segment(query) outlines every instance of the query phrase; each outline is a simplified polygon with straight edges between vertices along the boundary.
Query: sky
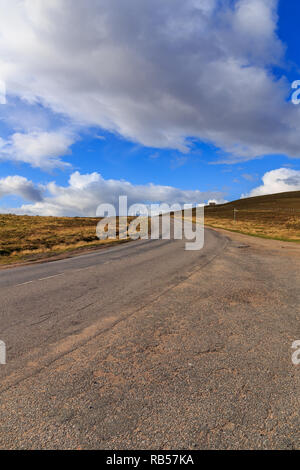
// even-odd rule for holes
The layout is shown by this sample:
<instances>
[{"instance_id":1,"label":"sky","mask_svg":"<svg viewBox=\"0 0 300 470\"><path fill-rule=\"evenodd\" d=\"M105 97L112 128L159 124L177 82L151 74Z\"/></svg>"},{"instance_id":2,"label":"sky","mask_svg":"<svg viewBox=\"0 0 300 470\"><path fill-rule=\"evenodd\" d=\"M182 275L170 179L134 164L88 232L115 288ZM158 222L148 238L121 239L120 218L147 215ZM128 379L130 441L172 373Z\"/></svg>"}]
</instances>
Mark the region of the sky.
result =
<instances>
[{"instance_id":1,"label":"sky","mask_svg":"<svg viewBox=\"0 0 300 470\"><path fill-rule=\"evenodd\" d=\"M223 202L245 197L300 189L300 106L292 103L292 83L300 78L300 3L292 0L112 0L0 0L0 212L35 215L72 216L94 216L99 203L117 204L119 195L128 195L128 204L141 203L196 204L210 201Z\"/></svg>"}]
</instances>

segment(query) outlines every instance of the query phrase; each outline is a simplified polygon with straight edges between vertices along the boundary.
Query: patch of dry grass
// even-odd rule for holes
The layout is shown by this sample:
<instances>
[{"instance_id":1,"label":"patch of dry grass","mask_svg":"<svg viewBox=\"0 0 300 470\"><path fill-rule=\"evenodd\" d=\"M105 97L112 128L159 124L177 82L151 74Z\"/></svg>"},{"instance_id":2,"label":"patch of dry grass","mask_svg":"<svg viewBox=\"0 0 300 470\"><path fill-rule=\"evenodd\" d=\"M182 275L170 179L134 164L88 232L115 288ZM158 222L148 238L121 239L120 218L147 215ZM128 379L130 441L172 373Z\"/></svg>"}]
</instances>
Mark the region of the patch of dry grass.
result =
<instances>
[{"instance_id":1,"label":"patch of dry grass","mask_svg":"<svg viewBox=\"0 0 300 470\"><path fill-rule=\"evenodd\" d=\"M212 227L221 228L251 235L288 241L300 242L300 191L243 199L226 204L205 208L205 224ZM234 221L234 209L236 209L236 221Z\"/></svg>"},{"instance_id":2,"label":"patch of dry grass","mask_svg":"<svg viewBox=\"0 0 300 470\"><path fill-rule=\"evenodd\" d=\"M117 240L100 241L96 235L96 228L99 218L37 217L28 216L0 215L0 265L5 265L22 261L31 261L75 251L76 252L86 249L95 249L116 243L124 242L124 240ZM205 208L205 221L206 225L261 237L300 242L300 191L238 200L231 203ZM233 209L237 209L235 222L233 218Z\"/></svg>"},{"instance_id":3,"label":"patch of dry grass","mask_svg":"<svg viewBox=\"0 0 300 470\"><path fill-rule=\"evenodd\" d=\"M96 228L99 218L83 218L51 217L4 215L0 215L0 265L4 265L24 261L31 261L49 257L73 251L79 251L86 248L100 248L105 245L124 242L124 240L114 240L100 241L96 235Z\"/></svg>"}]
</instances>

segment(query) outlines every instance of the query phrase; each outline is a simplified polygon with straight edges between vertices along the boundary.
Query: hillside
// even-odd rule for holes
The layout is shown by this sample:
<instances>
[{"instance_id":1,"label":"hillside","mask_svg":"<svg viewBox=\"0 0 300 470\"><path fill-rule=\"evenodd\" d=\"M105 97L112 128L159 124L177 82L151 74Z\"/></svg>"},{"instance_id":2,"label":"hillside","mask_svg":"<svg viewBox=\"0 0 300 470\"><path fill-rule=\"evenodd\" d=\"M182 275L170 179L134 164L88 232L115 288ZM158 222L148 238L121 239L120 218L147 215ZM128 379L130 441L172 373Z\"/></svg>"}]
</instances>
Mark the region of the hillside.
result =
<instances>
[{"instance_id":1,"label":"hillside","mask_svg":"<svg viewBox=\"0 0 300 470\"><path fill-rule=\"evenodd\" d=\"M222 228L247 234L269 238L273 238L288 241L300 241L300 191L296 191L248 198L238 200L228 203L205 208L205 223L209 226ZM234 211L235 215L236 220L234 220Z\"/></svg>"},{"instance_id":2,"label":"hillside","mask_svg":"<svg viewBox=\"0 0 300 470\"><path fill-rule=\"evenodd\" d=\"M119 240L100 241L96 235L96 228L99 218L82 218L26 216L8 215L0 215L0 265L5 265L22 261L33 261L54 256L66 256L71 252L80 252L87 249L96 249L115 243L120 243Z\"/></svg>"},{"instance_id":3,"label":"hillside","mask_svg":"<svg viewBox=\"0 0 300 470\"><path fill-rule=\"evenodd\" d=\"M57 256L65 256L72 252L80 252L87 249L97 249L108 244L121 242L119 240L99 241L95 232L99 219L95 218L41 217L6 215L0 215L0 265L5 265L22 261L32 261ZM252 235L283 240L300 242L300 191L243 199L220 205L205 208L205 224L209 226L230 230ZM236 209L236 221L234 221L234 209Z\"/></svg>"}]
</instances>

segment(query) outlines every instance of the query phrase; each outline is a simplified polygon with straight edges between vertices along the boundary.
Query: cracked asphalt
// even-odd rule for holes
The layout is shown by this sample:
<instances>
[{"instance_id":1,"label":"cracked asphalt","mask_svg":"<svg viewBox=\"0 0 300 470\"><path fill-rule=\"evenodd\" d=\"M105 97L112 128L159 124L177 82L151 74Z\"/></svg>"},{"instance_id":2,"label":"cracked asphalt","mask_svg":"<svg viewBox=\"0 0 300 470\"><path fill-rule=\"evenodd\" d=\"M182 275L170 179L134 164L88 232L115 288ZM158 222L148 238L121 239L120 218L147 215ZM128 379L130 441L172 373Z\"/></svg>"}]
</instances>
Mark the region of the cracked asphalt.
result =
<instances>
[{"instance_id":1,"label":"cracked asphalt","mask_svg":"<svg viewBox=\"0 0 300 470\"><path fill-rule=\"evenodd\" d=\"M7 345L7 364L0 366L0 448L5 449L294 449L300 449L299 415L300 367L292 364L292 343L300 338L299 310L300 300L300 247L297 245L205 229L205 248L199 252L185 251L181 241L141 241L66 260L5 270L0 272L0 337Z\"/></svg>"}]
</instances>

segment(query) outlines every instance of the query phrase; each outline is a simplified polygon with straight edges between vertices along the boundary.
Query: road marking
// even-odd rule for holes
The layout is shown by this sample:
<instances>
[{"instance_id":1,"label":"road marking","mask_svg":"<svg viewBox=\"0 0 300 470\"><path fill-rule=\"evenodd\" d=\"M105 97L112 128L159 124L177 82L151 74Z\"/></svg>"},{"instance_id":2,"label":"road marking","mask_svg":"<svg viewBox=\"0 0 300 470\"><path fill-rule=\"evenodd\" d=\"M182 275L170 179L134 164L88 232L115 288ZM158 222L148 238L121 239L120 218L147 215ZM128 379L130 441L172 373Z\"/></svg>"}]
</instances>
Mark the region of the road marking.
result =
<instances>
[{"instance_id":1,"label":"road marking","mask_svg":"<svg viewBox=\"0 0 300 470\"><path fill-rule=\"evenodd\" d=\"M79 268L73 271L77 272L80 272L84 270L89 270L94 267L107 265L108 264L112 261L111 260L109 261L105 261L107 262L91 265L83 268Z\"/></svg>"},{"instance_id":2,"label":"road marking","mask_svg":"<svg viewBox=\"0 0 300 470\"><path fill-rule=\"evenodd\" d=\"M64 275L64 273L59 273L61 274L58 274L42 278L34 280L29 281L15 285L14 287L16 287L26 285L31 283L45 280L53 278Z\"/></svg>"},{"instance_id":3,"label":"road marking","mask_svg":"<svg viewBox=\"0 0 300 470\"><path fill-rule=\"evenodd\" d=\"M50 279L56 277L61 276L65 273L62 273L58 274L42 278L38 279L38 281L40 281Z\"/></svg>"},{"instance_id":4,"label":"road marking","mask_svg":"<svg viewBox=\"0 0 300 470\"><path fill-rule=\"evenodd\" d=\"M32 281L28 281L20 284L17 284L15 287L21 286L34 282Z\"/></svg>"}]
</instances>

